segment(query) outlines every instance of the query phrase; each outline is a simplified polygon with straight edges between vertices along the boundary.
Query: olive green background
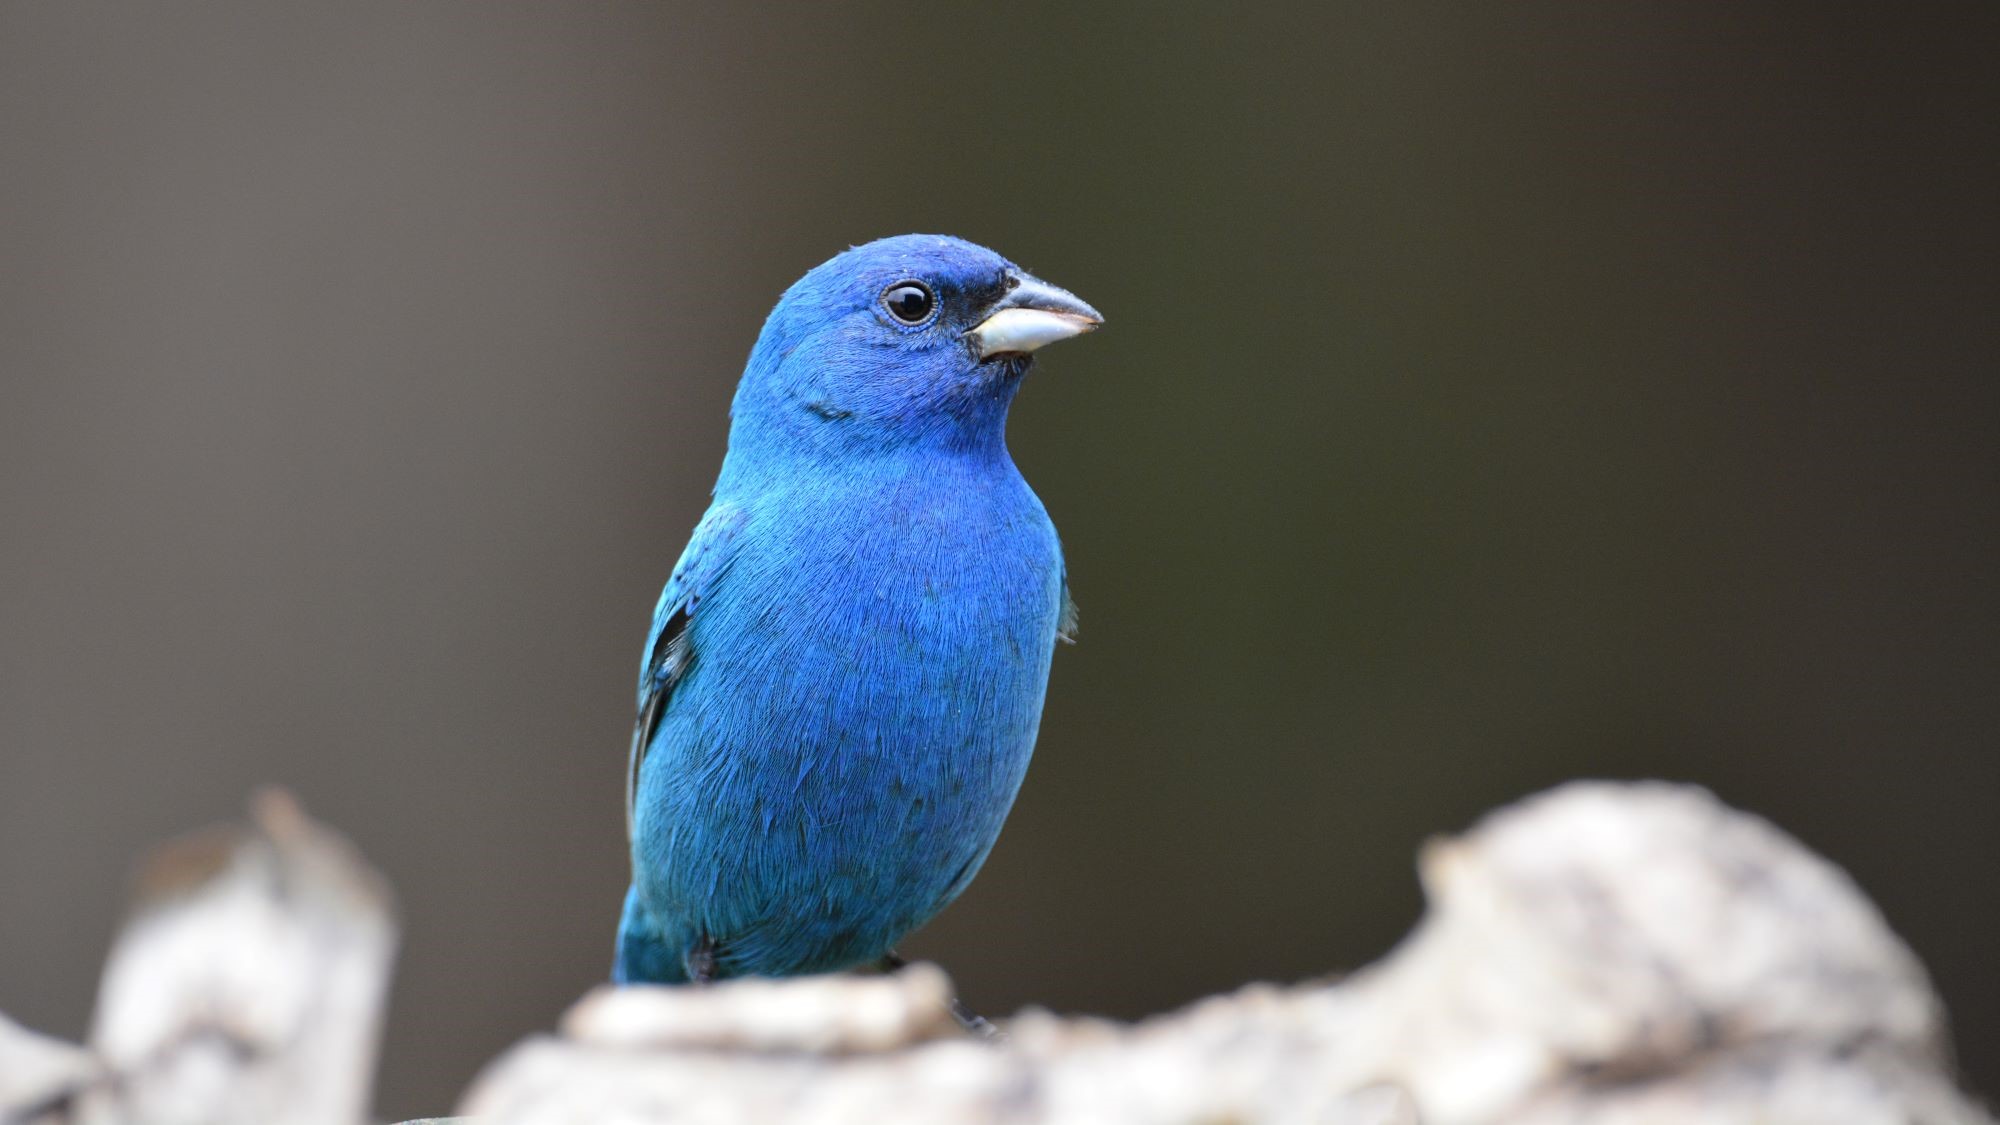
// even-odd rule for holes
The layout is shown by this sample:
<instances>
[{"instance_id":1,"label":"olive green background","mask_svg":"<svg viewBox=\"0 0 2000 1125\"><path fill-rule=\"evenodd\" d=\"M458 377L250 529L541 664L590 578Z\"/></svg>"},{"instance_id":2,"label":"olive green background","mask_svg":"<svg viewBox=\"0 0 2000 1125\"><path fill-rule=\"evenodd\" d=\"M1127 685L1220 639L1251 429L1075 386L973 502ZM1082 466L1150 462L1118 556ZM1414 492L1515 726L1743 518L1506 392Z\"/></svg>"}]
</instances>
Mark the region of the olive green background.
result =
<instances>
[{"instance_id":1,"label":"olive green background","mask_svg":"<svg viewBox=\"0 0 2000 1125\"><path fill-rule=\"evenodd\" d=\"M390 873L407 917L379 1103L390 1118L444 1110L478 1064L604 976L625 871L619 803L636 662L653 598L705 502L738 369L771 302L800 272L849 244L900 231L948 231L991 245L1105 310L1107 330L1048 353L1014 412L1012 448L1064 533L1084 628L1057 658L1037 761L1001 845L972 891L905 951L945 962L974 1006L1143 1014L1252 978L1291 979L1362 964L1388 947L1419 911L1413 849L1494 805L1573 776L1686 778L1767 815L1850 869L1929 964L1954 1015L1970 1082L2000 1093L1996 552L1998 10L1601 2L1378 5L882 6L711 11L639 4L5 5L0 20L0 1012L54 1032L81 1034L133 858L151 841L237 812L253 785L282 781Z\"/></svg>"}]
</instances>

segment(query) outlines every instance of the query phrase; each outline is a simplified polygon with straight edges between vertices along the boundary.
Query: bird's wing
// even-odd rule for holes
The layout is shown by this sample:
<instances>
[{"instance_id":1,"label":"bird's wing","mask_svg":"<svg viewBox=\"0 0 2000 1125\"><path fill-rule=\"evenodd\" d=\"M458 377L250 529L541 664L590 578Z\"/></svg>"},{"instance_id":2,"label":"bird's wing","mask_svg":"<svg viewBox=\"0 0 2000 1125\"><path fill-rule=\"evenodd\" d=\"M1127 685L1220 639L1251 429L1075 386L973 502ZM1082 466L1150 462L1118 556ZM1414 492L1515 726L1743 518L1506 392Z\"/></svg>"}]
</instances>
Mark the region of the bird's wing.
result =
<instances>
[{"instance_id":1,"label":"bird's wing","mask_svg":"<svg viewBox=\"0 0 2000 1125\"><path fill-rule=\"evenodd\" d=\"M733 503L717 502L706 512L664 588L654 612L638 686L638 713L628 760L626 807L629 835L640 769L675 687L691 668L694 655L689 639L689 624L735 558L737 534L747 518L744 510Z\"/></svg>"}]
</instances>

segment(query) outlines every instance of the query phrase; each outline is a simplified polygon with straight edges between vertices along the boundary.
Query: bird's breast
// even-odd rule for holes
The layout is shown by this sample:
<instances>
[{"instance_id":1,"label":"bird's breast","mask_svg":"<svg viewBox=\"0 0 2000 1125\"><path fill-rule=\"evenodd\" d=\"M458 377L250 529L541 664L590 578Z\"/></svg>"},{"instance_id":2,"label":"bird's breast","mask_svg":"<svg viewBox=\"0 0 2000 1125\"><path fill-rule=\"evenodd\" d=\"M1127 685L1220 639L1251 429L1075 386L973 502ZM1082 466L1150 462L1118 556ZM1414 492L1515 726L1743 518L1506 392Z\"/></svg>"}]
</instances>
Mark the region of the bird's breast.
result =
<instances>
[{"instance_id":1,"label":"bird's breast","mask_svg":"<svg viewBox=\"0 0 2000 1125\"><path fill-rule=\"evenodd\" d=\"M792 569L793 607L774 607L790 628L804 627L827 632L829 643L888 658L987 663L1016 659L1045 662L1060 609L1061 562L1048 521L1040 508L982 488L905 487L867 498L841 514L800 522L782 564Z\"/></svg>"},{"instance_id":2,"label":"bird's breast","mask_svg":"<svg viewBox=\"0 0 2000 1125\"><path fill-rule=\"evenodd\" d=\"M928 744L991 737L1033 740L1061 610L1062 563L1053 527L1025 483L943 479L906 479L788 498L755 516L760 535L732 573L730 605L711 604L709 624L723 635L697 637L697 662L729 664L726 680L761 685L766 719L813 741L854 738L866 727L871 742L903 734Z\"/></svg>"}]
</instances>

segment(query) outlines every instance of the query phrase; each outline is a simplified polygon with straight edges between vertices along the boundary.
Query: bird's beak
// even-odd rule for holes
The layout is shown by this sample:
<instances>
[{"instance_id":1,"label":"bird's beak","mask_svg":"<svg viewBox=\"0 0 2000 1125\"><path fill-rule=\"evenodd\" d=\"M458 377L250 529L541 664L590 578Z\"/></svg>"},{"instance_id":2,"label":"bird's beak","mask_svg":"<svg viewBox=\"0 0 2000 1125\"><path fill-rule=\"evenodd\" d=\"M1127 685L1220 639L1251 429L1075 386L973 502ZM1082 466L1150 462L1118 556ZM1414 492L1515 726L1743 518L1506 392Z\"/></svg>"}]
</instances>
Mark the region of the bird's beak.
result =
<instances>
[{"instance_id":1,"label":"bird's beak","mask_svg":"<svg viewBox=\"0 0 2000 1125\"><path fill-rule=\"evenodd\" d=\"M1009 272L1014 287L990 307L986 318L965 334L982 360L1003 354L1028 354L1050 343L1089 332L1103 324L1103 318L1094 308L1065 290L1018 271Z\"/></svg>"}]
</instances>

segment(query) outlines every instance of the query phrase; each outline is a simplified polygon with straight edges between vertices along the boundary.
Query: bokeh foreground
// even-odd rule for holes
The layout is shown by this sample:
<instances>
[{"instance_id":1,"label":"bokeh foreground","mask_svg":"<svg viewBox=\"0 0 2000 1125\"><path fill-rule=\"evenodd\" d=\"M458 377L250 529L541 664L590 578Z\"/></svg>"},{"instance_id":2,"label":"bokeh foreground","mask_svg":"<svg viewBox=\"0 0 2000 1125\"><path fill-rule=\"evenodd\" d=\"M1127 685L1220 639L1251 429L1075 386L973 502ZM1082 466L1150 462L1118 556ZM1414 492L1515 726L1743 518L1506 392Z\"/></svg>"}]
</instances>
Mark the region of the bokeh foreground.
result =
<instances>
[{"instance_id":1,"label":"bokeh foreground","mask_svg":"<svg viewBox=\"0 0 2000 1125\"><path fill-rule=\"evenodd\" d=\"M1573 783L1494 812L1463 836L1428 844L1419 864L1430 907L1417 927L1389 956L1341 981L1249 986L1134 1025L1023 1011L994 1043L967 1038L947 1012L953 986L936 966L918 964L893 975L733 981L707 988L599 988L574 1006L556 1033L533 1035L484 1068L458 1107L477 1122L978 1122L1003 1123L1332 1122L1350 1124L1730 1122L1967 1125L1994 1120L1955 1087L1943 1010L1921 965L1847 875L1762 819L1727 808L1701 788L1655 783ZM89 1047L70 1046L0 1021L0 1118L25 1125L115 1122L287 1125L355 1125L365 1119L394 943L393 909L383 883L343 838L310 822L287 797L265 794L246 828L214 829L161 850L108 966Z\"/></svg>"}]
</instances>

